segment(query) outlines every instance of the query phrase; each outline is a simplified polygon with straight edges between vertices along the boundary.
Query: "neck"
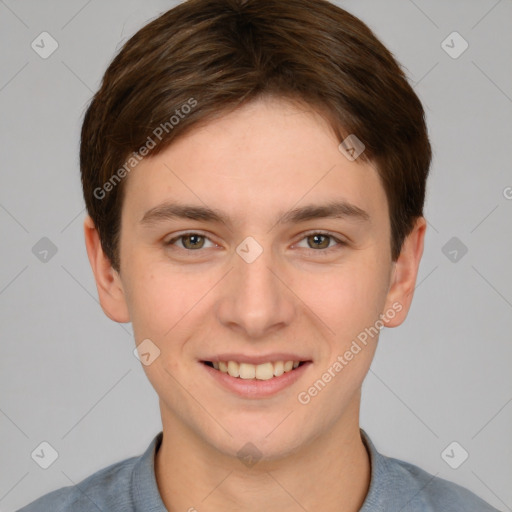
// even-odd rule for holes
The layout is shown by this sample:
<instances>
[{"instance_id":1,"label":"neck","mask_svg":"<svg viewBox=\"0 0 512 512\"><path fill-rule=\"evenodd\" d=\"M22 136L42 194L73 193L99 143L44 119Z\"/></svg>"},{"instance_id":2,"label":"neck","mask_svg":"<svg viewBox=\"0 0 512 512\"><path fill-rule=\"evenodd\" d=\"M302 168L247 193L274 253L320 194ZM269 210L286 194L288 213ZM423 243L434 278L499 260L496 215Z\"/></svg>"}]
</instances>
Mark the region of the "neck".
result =
<instances>
[{"instance_id":1,"label":"neck","mask_svg":"<svg viewBox=\"0 0 512 512\"><path fill-rule=\"evenodd\" d=\"M203 444L180 422L172 422L165 418L163 439L155 459L155 474L161 497L169 512L188 510L206 512L222 510L227 512L243 510L250 512L263 511L295 512L299 510L321 510L325 512L358 512L362 506L370 484L370 464L369 457L360 435L358 420L359 401L355 405L357 414L350 414L351 421L340 421L330 430L286 457L267 461L263 459L250 467L244 466L238 458L229 456Z\"/></svg>"}]
</instances>

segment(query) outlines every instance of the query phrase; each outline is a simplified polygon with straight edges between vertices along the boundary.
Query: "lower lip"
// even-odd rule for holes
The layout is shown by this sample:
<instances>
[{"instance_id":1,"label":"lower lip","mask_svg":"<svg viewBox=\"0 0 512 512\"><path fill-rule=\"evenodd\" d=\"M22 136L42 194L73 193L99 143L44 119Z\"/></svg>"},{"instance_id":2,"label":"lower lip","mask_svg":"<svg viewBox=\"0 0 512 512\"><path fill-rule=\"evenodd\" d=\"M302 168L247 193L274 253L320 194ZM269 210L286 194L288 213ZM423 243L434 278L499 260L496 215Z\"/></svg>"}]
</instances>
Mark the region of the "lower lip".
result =
<instances>
[{"instance_id":1,"label":"lower lip","mask_svg":"<svg viewBox=\"0 0 512 512\"><path fill-rule=\"evenodd\" d=\"M280 376L265 380L236 378L200 362L201 366L221 385L226 389L242 397L258 399L272 396L296 382L304 373L311 362L309 361L290 371L284 373Z\"/></svg>"}]
</instances>

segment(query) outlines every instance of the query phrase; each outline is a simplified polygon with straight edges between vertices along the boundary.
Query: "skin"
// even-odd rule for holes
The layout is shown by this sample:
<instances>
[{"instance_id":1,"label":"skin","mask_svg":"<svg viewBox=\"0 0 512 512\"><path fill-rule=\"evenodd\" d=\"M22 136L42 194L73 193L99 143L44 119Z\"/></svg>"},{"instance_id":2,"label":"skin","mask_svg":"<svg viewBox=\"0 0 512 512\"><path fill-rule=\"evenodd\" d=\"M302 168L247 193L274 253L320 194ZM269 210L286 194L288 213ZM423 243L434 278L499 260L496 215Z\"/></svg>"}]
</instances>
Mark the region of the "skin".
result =
<instances>
[{"instance_id":1,"label":"skin","mask_svg":"<svg viewBox=\"0 0 512 512\"><path fill-rule=\"evenodd\" d=\"M231 511L358 511L371 483L369 458L359 433L359 414L362 382L370 366L377 344L377 335L306 405L299 403L297 394L308 389L349 347L358 334L399 303L402 310L384 318L386 328L402 324L410 307L423 247L426 222L421 217L405 241L398 261L392 262L390 250L390 225L386 195L374 168L360 159L350 162L338 149L338 142L324 119L312 110L281 99L265 97L194 130L174 142L160 154L143 160L127 177L120 241L121 272L114 271L103 252L92 219L86 218L84 225L86 245L104 313L116 322L132 322L137 345L148 337L161 351L152 364L142 367L159 396L164 437L154 465L161 497L168 510ZM313 361L298 381L274 396L260 399L241 398L219 386L198 360L223 351L250 354L293 352ZM145 226L140 222L146 212L166 200L219 209L232 220L227 224L187 219L171 219ZM322 204L334 200L345 200L367 212L370 220L349 217L317 219L282 225L276 223L282 213L307 204ZM264 250L250 265L235 252L238 245L250 235ZM247 468L236 454L249 441L264 455L256 465ZM188 231L208 238L182 239L167 247L164 243ZM317 232L330 231L335 238L314 239ZM339 246L336 238L347 243Z\"/></svg>"}]
</instances>

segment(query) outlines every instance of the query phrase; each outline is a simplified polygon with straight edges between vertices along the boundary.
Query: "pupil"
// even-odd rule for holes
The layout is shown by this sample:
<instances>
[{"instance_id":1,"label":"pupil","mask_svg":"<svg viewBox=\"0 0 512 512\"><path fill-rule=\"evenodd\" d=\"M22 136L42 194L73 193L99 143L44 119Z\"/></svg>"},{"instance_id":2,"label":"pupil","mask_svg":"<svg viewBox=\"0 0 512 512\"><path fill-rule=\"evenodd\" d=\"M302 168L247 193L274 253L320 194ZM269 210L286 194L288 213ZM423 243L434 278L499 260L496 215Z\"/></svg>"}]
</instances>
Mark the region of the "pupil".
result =
<instances>
[{"instance_id":1,"label":"pupil","mask_svg":"<svg viewBox=\"0 0 512 512\"><path fill-rule=\"evenodd\" d=\"M313 235L312 238L314 239L314 243L316 247L316 248L321 247L323 248L325 245L325 241L329 238L325 235L319 234L315 235ZM321 239L324 238L324 242L323 245Z\"/></svg>"},{"instance_id":2,"label":"pupil","mask_svg":"<svg viewBox=\"0 0 512 512\"><path fill-rule=\"evenodd\" d=\"M188 235L186 238L186 239L192 247L196 247L201 245L198 241L198 240L203 237L200 235Z\"/></svg>"}]
</instances>

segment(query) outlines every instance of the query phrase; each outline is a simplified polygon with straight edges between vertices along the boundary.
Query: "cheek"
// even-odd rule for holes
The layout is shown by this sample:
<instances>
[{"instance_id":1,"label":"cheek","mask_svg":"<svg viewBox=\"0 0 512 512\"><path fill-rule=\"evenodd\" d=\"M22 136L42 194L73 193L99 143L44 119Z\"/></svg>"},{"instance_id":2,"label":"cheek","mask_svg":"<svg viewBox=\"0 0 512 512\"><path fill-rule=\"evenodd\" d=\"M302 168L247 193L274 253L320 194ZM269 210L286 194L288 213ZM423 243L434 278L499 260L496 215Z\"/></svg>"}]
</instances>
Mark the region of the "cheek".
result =
<instances>
[{"instance_id":1,"label":"cheek","mask_svg":"<svg viewBox=\"0 0 512 512\"><path fill-rule=\"evenodd\" d=\"M333 337L340 342L350 340L361 331L375 323L385 304L387 284L384 262L377 262L375 257L359 254L357 258L335 267L324 273L309 273L303 272L295 281L295 287L297 294L304 302L324 323L325 331L329 337Z\"/></svg>"},{"instance_id":2,"label":"cheek","mask_svg":"<svg viewBox=\"0 0 512 512\"><path fill-rule=\"evenodd\" d=\"M130 272L127 297L135 338L137 343L146 338L152 339L165 351L178 350L179 346L178 340L185 340L197 324L197 316L202 314L202 307L207 301L202 300L215 283L214 277L203 274L188 275L180 270L172 269L169 265L146 262L140 265L133 265Z\"/></svg>"},{"instance_id":3,"label":"cheek","mask_svg":"<svg viewBox=\"0 0 512 512\"><path fill-rule=\"evenodd\" d=\"M126 269L129 277L125 286L125 292L130 313L135 337L137 343L146 338L161 340L164 335L178 321L178 317L183 315L183 301L179 299L184 294L180 291L181 287L179 278L170 279L163 274L152 264L140 264L136 261L132 261L130 267Z\"/></svg>"}]
</instances>

